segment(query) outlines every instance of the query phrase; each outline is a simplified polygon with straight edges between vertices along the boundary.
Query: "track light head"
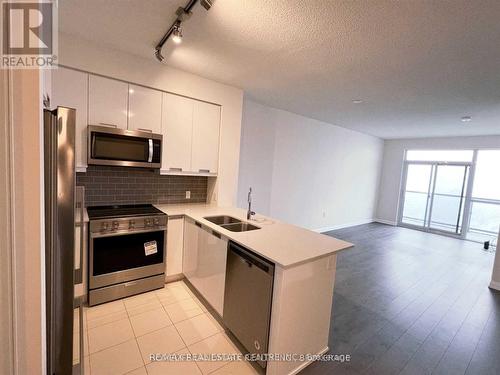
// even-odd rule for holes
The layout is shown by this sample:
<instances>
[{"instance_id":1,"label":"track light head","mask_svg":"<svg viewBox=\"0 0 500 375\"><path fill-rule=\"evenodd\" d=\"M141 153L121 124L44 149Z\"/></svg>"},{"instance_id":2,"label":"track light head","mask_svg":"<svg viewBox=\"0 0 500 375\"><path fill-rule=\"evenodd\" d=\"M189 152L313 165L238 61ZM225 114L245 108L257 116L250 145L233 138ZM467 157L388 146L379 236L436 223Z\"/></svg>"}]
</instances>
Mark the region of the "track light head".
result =
<instances>
[{"instance_id":1,"label":"track light head","mask_svg":"<svg viewBox=\"0 0 500 375\"><path fill-rule=\"evenodd\" d=\"M183 34L182 33L182 28L180 25L180 21L179 23L175 25L173 30L172 33L172 41L177 44L180 44L182 41Z\"/></svg>"}]
</instances>

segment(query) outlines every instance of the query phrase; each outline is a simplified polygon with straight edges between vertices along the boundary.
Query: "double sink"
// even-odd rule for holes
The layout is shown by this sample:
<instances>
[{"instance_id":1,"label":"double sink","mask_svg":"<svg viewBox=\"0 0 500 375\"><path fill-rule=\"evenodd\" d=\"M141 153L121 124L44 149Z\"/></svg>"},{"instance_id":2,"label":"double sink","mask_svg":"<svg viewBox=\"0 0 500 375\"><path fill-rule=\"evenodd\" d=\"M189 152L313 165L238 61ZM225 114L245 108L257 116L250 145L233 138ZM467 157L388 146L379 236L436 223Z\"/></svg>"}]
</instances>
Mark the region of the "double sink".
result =
<instances>
[{"instance_id":1,"label":"double sink","mask_svg":"<svg viewBox=\"0 0 500 375\"><path fill-rule=\"evenodd\" d=\"M227 230L234 232L244 232L259 229L261 228L247 222L243 222L236 218L229 216L223 215L218 216L213 216L205 217L203 218Z\"/></svg>"}]
</instances>

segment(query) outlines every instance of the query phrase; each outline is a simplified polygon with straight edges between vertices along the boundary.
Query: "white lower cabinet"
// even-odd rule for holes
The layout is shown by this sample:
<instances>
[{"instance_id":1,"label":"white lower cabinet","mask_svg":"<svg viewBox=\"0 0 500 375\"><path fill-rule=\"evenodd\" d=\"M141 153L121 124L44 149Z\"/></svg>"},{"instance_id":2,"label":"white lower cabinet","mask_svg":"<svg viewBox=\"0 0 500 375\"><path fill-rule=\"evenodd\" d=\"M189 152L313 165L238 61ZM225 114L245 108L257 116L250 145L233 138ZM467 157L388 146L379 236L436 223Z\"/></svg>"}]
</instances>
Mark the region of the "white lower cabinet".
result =
<instances>
[{"instance_id":1,"label":"white lower cabinet","mask_svg":"<svg viewBox=\"0 0 500 375\"><path fill-rule=\"evenodd\" d=\"M201 229L196 226L194 220L186 217L184 224L184 240L183 269L183 273L186 278L197 288L200 293L202 293L202 285L199 284L197 272L198 270L198 237Z\"/></svg>"},{"instance_id":2,"label":"white lower cabinet","mask_svg":"<svg viewBox=\"0 0 500 375\"><path fill-rule=\"evenodd\" d=\"M183 270L183 252L184 230L184 219L182 216L175 218L168 218L166 261L166 277L182 274Z\"/></svg>"},{"instance_id":3,"label":"white lower cabinet","mask_svg":"<svg viewBox=\"0 0 500 375\"><path fill-rule=\"evenodd\" d=\"M223 315L224 293L227 250L227 240L211 230L205 227L201 227L190 218L185 218L184 255L184 274L187 278L200 293L221 316Z\"/></svg>"},{"instance_id":4,"label":"white lower cabinet","mask_svg":"<svg viewBox=\"0 0 500 375\"><path fill-rule=\"evenodd\" d=\"M202 229L202 234L198 237L199 243L199 252L200 278L204 286L204 296L216 311L222 316L223 311L225 280L227 249L227 240L223 238L219 238L217 234L208 229Z\"/></svg>"}]
</instances>

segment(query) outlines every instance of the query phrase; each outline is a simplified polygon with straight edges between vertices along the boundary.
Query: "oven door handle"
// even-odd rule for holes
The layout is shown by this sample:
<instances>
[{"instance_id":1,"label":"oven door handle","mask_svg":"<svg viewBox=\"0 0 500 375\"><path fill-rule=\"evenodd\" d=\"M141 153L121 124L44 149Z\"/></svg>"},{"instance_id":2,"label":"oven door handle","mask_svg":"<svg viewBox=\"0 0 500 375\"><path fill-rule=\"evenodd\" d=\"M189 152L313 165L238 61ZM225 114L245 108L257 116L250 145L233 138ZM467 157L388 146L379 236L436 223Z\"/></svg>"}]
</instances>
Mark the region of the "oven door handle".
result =
<instances>
[{"instance_id":1,"label":"oven door handle","mask_svg":"<svg viewBox=\"0 0 500 375\"><path fill-rule=\"evenodd\" d=\"M150 137L150 139L148 139L149 149L149 153L148 162L151 163L153 158L153 141Z\"/></svg>"},{"instance_id":2,"label":"oven door handle","mask_svg":"<svg viewBox=\"0 0 500 375\"><path fill-rule=\"evenodd\" d=\"M154 228L145 230L138 230L130 231L126 230L111 232L105 233L95 232L90 234L90 238L96 238L109 237L122 235L135 234L153 232L163 232L167 230L167 227L158 227Z\"/></svg>"}]
</instances>

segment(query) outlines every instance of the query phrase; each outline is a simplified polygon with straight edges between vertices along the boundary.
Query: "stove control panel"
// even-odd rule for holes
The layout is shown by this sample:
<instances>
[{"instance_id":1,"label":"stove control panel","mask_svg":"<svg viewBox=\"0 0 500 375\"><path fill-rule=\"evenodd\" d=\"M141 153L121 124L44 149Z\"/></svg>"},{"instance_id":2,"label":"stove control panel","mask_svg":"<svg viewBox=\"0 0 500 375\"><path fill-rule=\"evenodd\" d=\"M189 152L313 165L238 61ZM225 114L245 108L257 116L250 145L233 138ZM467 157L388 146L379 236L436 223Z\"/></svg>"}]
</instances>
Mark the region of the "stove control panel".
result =
<instances>
[{"instance_id":1,"label":"stove control panel","mask_svg":"<svg viewBox=\"0 0 500 375\"><path fill-rule=\"evenodd\" d=\"M117 232L124 233L129 232L149 230L166 230L167 226L167 215L159 215L157 216L149 217L119 218L95 220L90 220L90 232L94 234L111 234Z\"/></svg>"}]
</instances>

